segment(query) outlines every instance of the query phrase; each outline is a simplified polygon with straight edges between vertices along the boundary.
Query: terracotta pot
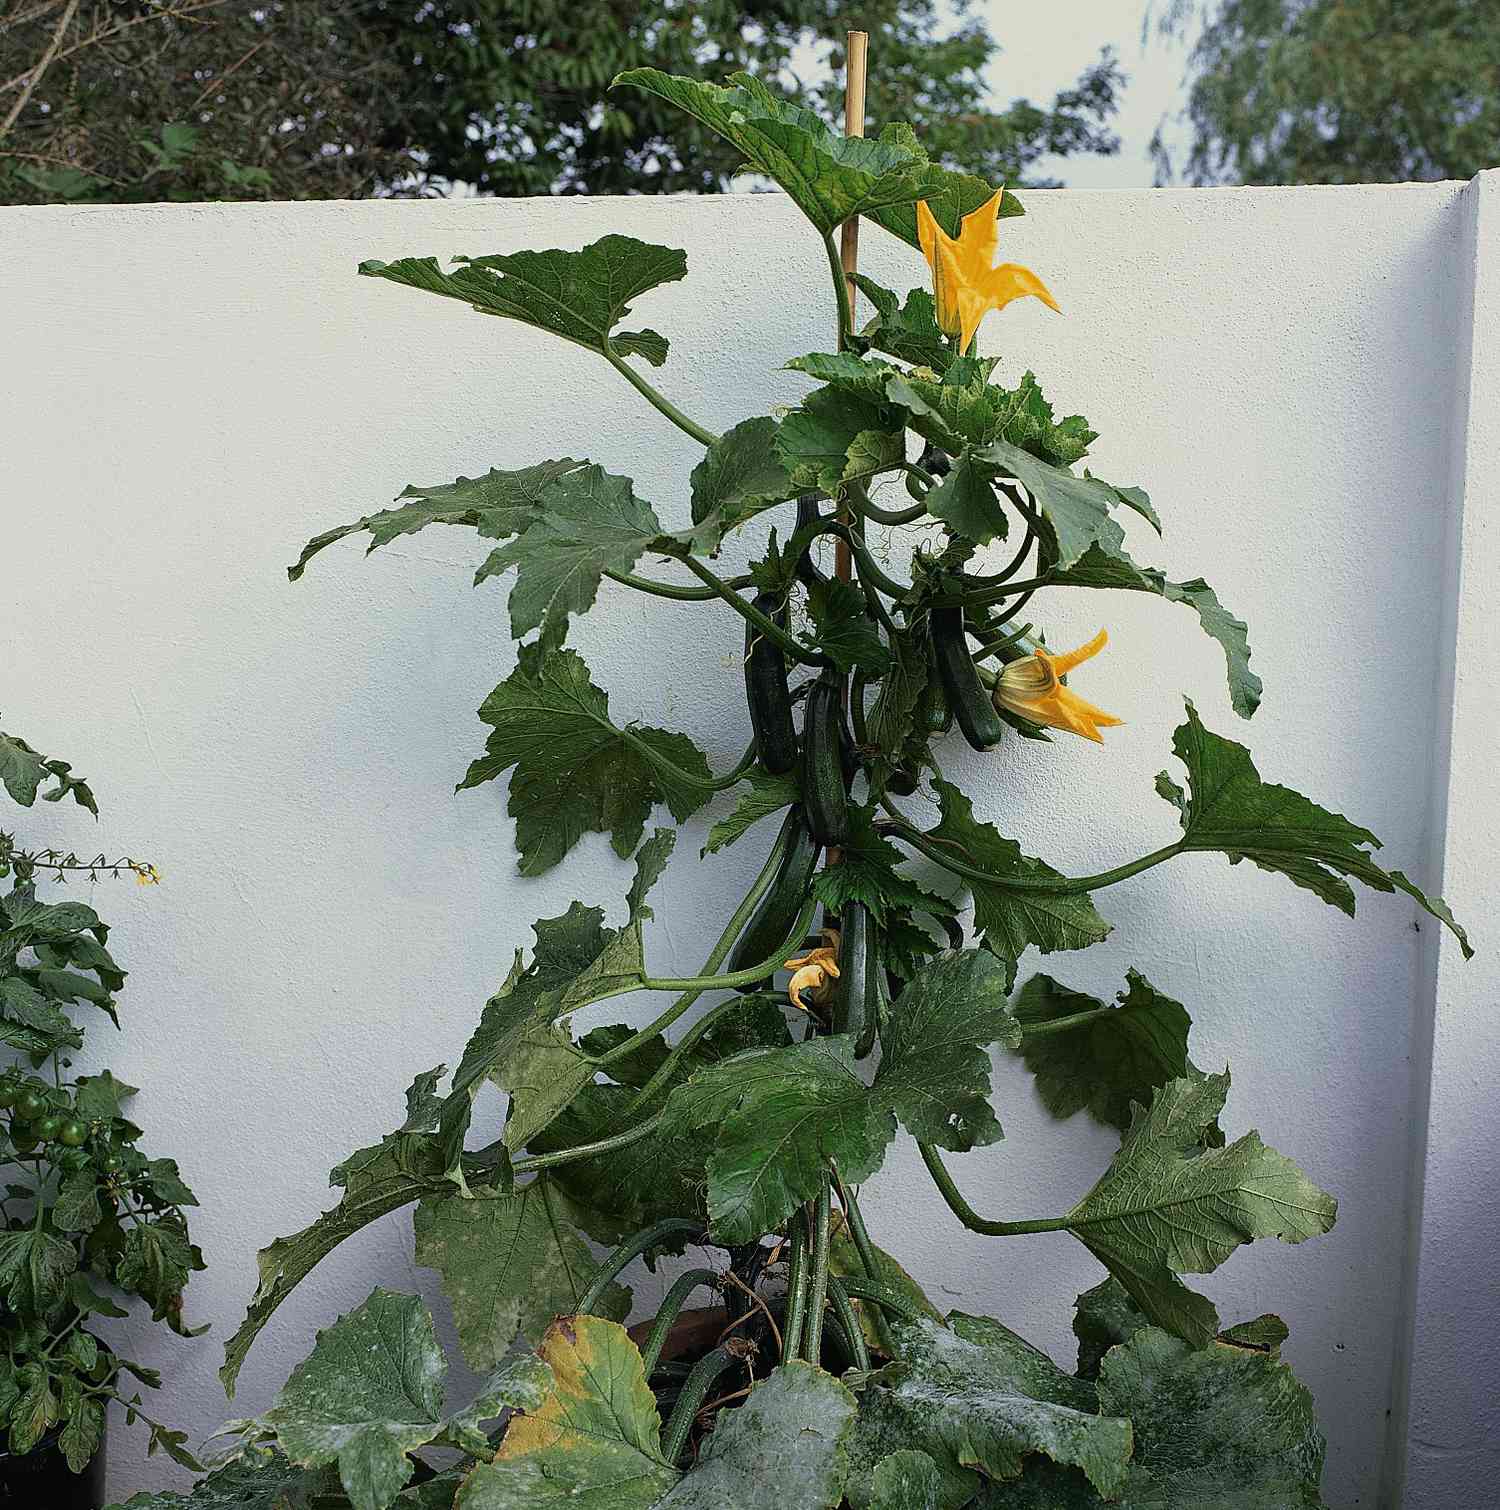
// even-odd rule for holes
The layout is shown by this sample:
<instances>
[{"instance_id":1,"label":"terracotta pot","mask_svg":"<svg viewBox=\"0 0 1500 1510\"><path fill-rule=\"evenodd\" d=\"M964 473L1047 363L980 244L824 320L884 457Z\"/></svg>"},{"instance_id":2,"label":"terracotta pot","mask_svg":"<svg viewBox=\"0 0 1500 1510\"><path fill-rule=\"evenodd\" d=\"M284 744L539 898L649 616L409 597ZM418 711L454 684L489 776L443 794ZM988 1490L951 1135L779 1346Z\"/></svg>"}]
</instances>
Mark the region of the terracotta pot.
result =
<instances>
[{"instance_id":1,"label":"terracotta pot","mask_svg":"<svg viewBox=\"0 0 1500 1510\"><path fill-rule=\"evenodd\" d=\"M74 1510L100 1510L105 1503L104 1485L105 1447L103 1442L82 1475L72 1473L57 1445L60 1429L50 1433L29 1453L20 1456L0 1451L0 1510Z\"/></svg>"}]
</instances>

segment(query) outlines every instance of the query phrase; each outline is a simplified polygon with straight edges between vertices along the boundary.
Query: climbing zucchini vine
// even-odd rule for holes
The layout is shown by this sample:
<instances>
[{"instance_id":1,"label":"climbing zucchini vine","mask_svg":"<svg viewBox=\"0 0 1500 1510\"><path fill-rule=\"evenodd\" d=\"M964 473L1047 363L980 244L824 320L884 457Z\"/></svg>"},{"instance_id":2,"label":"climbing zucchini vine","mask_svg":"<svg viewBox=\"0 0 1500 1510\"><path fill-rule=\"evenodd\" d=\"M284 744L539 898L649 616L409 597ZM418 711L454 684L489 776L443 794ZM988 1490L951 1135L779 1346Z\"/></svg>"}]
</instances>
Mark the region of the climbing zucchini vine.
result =
<instances>
[{"instance_id":1,"label":"climbing zucchini vine","mask_svg":"<svg viewBox=\"0 0 1500 1510\"><path fill-rule=\"evenodd\" d=\"M1248 752L1187 706L1157 791L1181 819L1176 840L1097 874L1066 875L982 816L944 766L952 748L1071 733L1100 742L1117 721L1062 680L1099 678L1104 637L1062 654L1049 649L1041 620L1061 594L1144 591L1184 606L1223 649L1232 710L1249 720L1261 698L1245 628L1203 580L1174 581L1127 551L1126 533L1161 529L1149 496L1081 466L1094 434L1082 416L1057 417L1030 371L1004 382L972 338L983 315L1023 296L1057 307L1040 277L994 258L1017 199L931 162L905 126L847 140L746 77L718 87L641 68L617 82L667 99L727 138L804 213L828 257L837 349L790 356L810 387L798 404L713 432L652 382L669 342L652 328L621 328L635 303L688 273L684 252L611 234L582 249L363 263L362 274L544 330L595 353L703 452L689 478L690 519L676 528L603 462L561 458L405 490L394 506L313 538L290 575L342 537L365 534L371 551L436 523L474 529L487 551L475 580L507 579L516 664L478 709L490 733L460 787L507 780L522 875L544 874L595 831L635 865L619 927L593 902L540 921L457 1061L416 1076L400 1127L333 1170L342 1199L310 1227L266 1247L248 1316L227 1347L226 1386L283 1299L342 1240L387 1212L414 1207L415 1260L440 1274L467 1364L486 1378L478 1400L453 1415L442 1406L443 1361L422 1303L384 1290L333 1325L193 1502L386 1506L813 1507L1318 1506L1323 1447L1310 1398L1277 1354L1287 1329L1274 1315L1230 1325L1181 1276L1209 1272L1254 1238L1301 1243L1333 1226L1335 1200L1254 1133L1228 1143L1218 1127L1230 1080L1189 1060L1189 1012L1132 969L1116 1001L1096 1000L1041 973L1017 984L1023 955L1081 950L1110 934L1101 894L1148 869L1206 850L1263 868L1351 915L1358 886L1406 896L1469 944L1442 902L1376 860L1370 831L1259 773ZM988 1235L1071 1233L1108 1272L1077 1304L1078 1368L1070 1374L995 1319L940 1312L866 1230L859 1197L904 1129L956 1223ZM566 636L608 580L673 603L685 626L743 652L749 748L718 773L690 733L645 725L607 694ZM993 1051L1021 1056L1059 1119L1082 1110L1121 1136L1093 1188L1041 1216L980 1217L946 1163L1002 1137L990 1097ZM719 800L702 863L732 844L765 851L756 880L702 959L648 959L642 935L678 835L653 813L684 823ZM832 236L856 215L924 255L932 281L903 296L842 270ZM655 1316L626 1332L631 1264L691 1254ZM644 1027L613 1020L604 1003L649 990L673 995ZM503 1126L476 1129L476 1092L492 1083L509 1094ZM718 562L729 538L750 542L748 570L730 576Z\"/></svg>"}]
</instances>

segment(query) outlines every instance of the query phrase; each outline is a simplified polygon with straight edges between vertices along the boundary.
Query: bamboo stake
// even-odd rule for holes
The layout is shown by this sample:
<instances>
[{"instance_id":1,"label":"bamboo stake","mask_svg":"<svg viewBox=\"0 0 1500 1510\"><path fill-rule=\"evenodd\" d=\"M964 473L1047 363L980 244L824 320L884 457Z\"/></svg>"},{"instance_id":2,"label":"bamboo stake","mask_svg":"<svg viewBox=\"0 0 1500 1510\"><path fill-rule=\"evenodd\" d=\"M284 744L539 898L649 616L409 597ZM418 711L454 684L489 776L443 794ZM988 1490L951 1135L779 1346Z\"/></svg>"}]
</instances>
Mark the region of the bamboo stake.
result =
<instances>
[{"instance_id":1,"label":"bamboo stake","mask_svg":"<svg viewBox=\"0 0 1500 1510\"><path fill-rule=\"evenodd\" d=\"M851 29L846 35L845 135L849 137L864 137L865 126L868 32ZM849 308L853 309L857 291L854 280L858 257L859 221L857 215L845 222L841 230L841 265L848 289ZM840 581L852 580L852 559L849 547L842 539L836 544L835 571ZM847 525L852 520L846 509L841 516Z\"/></svg>"}]
</instances>

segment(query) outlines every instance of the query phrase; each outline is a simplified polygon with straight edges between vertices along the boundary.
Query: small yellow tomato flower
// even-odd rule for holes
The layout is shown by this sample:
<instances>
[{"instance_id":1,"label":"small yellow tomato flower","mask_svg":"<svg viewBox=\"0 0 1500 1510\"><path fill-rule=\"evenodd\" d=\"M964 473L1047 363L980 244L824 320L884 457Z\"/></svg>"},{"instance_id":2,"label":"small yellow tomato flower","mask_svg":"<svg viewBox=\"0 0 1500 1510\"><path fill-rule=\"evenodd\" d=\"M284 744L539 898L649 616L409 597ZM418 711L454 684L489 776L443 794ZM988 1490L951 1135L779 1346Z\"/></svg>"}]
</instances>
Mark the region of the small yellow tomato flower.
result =
<instances>
[{"instance_id":1,"label":"small yellow tomato flower","mask_svg":"<svg viewBox=\"0 0 1500 1510\"><path fill-rule=\"evenodd\" d=\"M1026 658L1006 665L999 677L992 698L997 709L1004 709L1028 721L1072 732L1103 744L1100 728L1122 725L1122 721L1080 698L1061 683L1060 678L1075 667L1099 653L1107 642L1107 632L1103 630L1084 646L1057 657L1042 647Z\"/></svg>"},{"instance_id":2,"label":"small yellow tomato flower","mask_svg":"<svg viewBox=\"0 0 1500 1510\"><path fill-rule=\"evenodd\" d=\"M794 971L788 989L789 999L793 1005L804 1011L810 1010L801 993L807 989L813 1005L824 1005L831 999L834 987L833 982L840 974L837 961L840 942L839 931L826 927L821 932L826 943L804 955L785 960L785 968Z\"/></svg>"},{"instance_id":3,"label":"small yellow tomato flower","mask_svg":"<svg viewBox=\"0 0 1500 1510\"><path fill-rule=\"evenodd\" d=\"M947 335L960 337L960 351L967 352L984 315L1024 296L1034 296L1058 313L1059 307L1042 281L1031 270L1013 263L994 265L998 239L998 220L1003 190L998 190L986 203L962 218L959 237L950 237L941 227L924 200L916 205L920 247L932 273L937 324Z\"/></svg>"}]
</instances>

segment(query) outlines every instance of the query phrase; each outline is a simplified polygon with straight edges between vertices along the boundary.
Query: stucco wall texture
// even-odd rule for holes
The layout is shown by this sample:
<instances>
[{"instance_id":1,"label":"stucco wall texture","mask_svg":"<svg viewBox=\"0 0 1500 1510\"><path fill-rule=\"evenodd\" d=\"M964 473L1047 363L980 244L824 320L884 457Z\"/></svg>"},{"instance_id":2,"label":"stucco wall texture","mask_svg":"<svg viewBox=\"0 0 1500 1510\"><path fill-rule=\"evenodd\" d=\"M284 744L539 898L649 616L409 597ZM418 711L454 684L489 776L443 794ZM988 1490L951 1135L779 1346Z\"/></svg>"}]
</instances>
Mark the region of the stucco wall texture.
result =
<instances>
[{"instance_id":1,"label":"stucco wall texture","mask_svg":"<svg viewBox=\"0 0 1500 1510\"><path fill-rule=\"evenodd\" d=\"M442 1297L412 1261L409 1216L384 1219L316 1270L262 1334L229 1409L214 1373L255 1281L254 1250L327 1206L329 1167L395 1126L413 1074L456 1056L532 922L579 898L620 916L628 872L596 835L541 879L518 878L502 787L452 792L485 735L474 709L513 664L502 582L469 586L484 547L468 531L432 529L365 558L354 541L324 554L295 587L284 573L308 535L384 506L402 487L572 454L630 475L668 523L684 523L695 450L596 357L531 330L354 274L360 259L580 246L612 230L687 249L690 277L639 299L633 316L673 341L660 386L714 429L797 398L806 384L781 363L832 340L822 251L783 199L746 197L0 210L0 434L4 434L0 704L7 725L94 777L103 819L40 805L17 825L39 843L145 854L165 873L161 889L105 884L97 899L128 969L121 1038L100 1030L92 1055L135 1084L149 1151L175 1154L203 1202L194 1226L210 1267L189 1288L188 1314L214 1330L190 1342L132 1321L123 1342L167 1375L159 1411L199 1437L267 1403L314 1333L381 1283ZM1028 195L1028 217L1004 224L1004 252L1045 276L1066 316L1027 301L988 321L981 341L1008 382L1032 367L1059 413L1084 412L1101 433L1090 466L1149 490L1167 525L1162 543L1135 532L1138 557L1210 582L1249 625L1265 703L1248 726L1230 712L1219 653L1184 609L1131 595L1072 593L1046 605L1049 639L1068 645L1107 624L1112 642L1079 689L1127 720L1102 750L1077 741L950 752L981 813L1068 871L1100 870L1170 840L1176 814L1151 791L1187 693L1214 730L1249 743L1261 771L1376 829L1389 862L1448 892L1488 952L1464 969L1407 901L1362 893L1352 921L1280 878L1212 856L1184 858L1100 895L1116 933L1102 947L1022 964L1107 996L1133 964L1192 1011L1196 1062L1235 1072L1225 1131L1259 1130L1341 1200L1334 1233L1301 1247L1256 1243L1201 1283L1229 1320L1275 1309L1292 1327L1286 1354L1316 1393L1330 1444L1325 1496L1332 1507L1467 1504L1497 1466L1484 1430L1496 1306L1462 1292L1495 1283L1494 941L1487 919L1498 636L1480 598L1499 567L1492 514L1500 286L1495 185ZM904 1134L865 1200L872 1231L948 1305L995 1314L1068 1361L1072 1298L1102 1271L1064 1234L998 1242L966 1233L947 1215ZM725 610L645 600L609 583L574 635L619 716L693 730L721 770L744 746L738 627ZM1110 1158L1112 1137L1083 1119L1051 1123L1017 1065L1001 1058L995 1080L1006 1142L951 1163L972 1204L995 1215L1048 1215L1073 1203ZM769 833L701 863L697 851L722 799L686 827L646 939L658 973L691 973L758 864ZM116 1422L112 1492L186 1481ZM899 290L924 280L921 259L877 229L865 230L863 268ZM594 1009L579 1024L653 1012L635 997ZM670 1278L639 1280L643 1308Z\"/></svg>"}]
</instances>

